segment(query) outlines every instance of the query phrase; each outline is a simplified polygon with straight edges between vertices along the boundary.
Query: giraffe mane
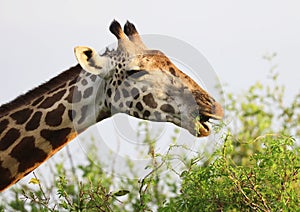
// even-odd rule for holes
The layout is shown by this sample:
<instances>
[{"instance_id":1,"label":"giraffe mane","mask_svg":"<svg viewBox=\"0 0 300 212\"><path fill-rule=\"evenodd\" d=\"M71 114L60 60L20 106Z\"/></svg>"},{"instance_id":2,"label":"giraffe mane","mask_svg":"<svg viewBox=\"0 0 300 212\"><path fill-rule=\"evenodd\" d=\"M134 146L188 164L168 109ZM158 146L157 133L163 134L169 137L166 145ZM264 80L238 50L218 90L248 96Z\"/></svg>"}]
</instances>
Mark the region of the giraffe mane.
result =
<instances>
[{"instance_id":1,"label":"giraffe mane","mask_svg":"<svg viewBox=\"0 0 300 212\"><path fill-rule=\"evenodd\" d=\"M77 79L82 69L80 65L78 63L77 65L72 67L60 74L46 82L19 96L10 102L4 104L0 106L0 117L4 116L5 115L10 111L15 109L25 104L28 104L35 99L41 96L41 95L62 85L67 81L71 79Z\"/></svg>"}]
</instances>

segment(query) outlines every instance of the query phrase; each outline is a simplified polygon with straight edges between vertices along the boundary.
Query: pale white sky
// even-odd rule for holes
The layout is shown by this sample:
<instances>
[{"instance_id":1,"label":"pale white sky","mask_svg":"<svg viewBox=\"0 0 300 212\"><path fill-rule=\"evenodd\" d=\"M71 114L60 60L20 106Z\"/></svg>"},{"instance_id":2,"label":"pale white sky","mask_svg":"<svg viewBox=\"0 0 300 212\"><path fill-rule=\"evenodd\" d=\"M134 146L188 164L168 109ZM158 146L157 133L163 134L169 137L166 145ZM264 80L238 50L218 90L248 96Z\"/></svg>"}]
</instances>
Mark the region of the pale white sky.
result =
<instances>
[{"instance_id":1,"label":"pale white sky","mask_svg":"<svg viewBox=\"0 0 300 212\"><path fill-rule=\"evenodd\" d=\"M270 65L261 58L266 53L278 52L275 62L279 64L280 80L286 87L290 98L299 91L300 69L300 1L295 1L258 0L246 1L231 0L207 1L177 1L173 0L157 1L118 1L114 0L104 1L89 0L85 1L72 0L64 1L54 0L50 1L30 0L23 1L5 0L0 0L0 58L1 70L0 85L1 89L0 104L7 102L22 93L44 82L77 63L72 50L76 45L87 45L99 50L116 40L107 29L112 20L116 19L123 23L128 19L133 22L142 34L158 34L171 36L187 42L200 51L210 63L222 82L229 84L229 90L236 91L243 90L258 80L264 82Z\"/></svg>"}]
</instances>

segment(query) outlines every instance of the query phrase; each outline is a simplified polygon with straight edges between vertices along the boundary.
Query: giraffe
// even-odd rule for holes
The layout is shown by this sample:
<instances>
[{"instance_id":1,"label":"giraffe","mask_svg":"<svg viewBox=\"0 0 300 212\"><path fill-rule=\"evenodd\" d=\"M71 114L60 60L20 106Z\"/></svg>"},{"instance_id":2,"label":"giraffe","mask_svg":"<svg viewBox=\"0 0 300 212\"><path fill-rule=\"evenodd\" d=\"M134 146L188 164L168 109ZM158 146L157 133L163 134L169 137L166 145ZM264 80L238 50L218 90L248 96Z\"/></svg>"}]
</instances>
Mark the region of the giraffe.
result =
<instances>
[{"instance_id":1,"label":"giraffe","mask_svg":"<svg viewBox=\"0 0 300 212\"><path fill-rule=\"evenodd\" d=\"M196 137L208 136L210 132L209 119L221 120L223 116L223 110L221 105L194 81L175 66L168 57L158 50L148 49L142 41L134 25L127 21L123 29L119 23L114 20L109 27L110 31L118 40L117 49L107 50L102 54L98 54L93 48L82 46L75 47L74 51L78 64L45 83L10 102L0 107L0 192L14 184L41 164L62 148L84 130L102 120L108 118L117 113L124 113L142 119L160 122L170 122L187 130Z\"/></svg>"}]
</instances>

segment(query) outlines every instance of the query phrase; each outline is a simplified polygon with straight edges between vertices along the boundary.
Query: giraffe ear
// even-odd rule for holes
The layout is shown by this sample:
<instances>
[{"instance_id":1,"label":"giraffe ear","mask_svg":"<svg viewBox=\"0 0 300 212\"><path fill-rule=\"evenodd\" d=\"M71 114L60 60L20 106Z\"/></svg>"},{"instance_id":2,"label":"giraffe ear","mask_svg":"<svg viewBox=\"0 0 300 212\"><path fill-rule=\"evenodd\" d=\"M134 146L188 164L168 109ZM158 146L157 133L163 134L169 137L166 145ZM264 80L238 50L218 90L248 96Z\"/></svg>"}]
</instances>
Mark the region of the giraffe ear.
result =
<instances>
[{"instance_id":1,"label":"giraffe ear","mask_svg":"<svg viewBox=\"0 0 300 212\"><path fill-rule=\"evenodd\" d=\"M77 60L80 65L84 70L88 72L96 75L100 75L100 77L105 78L107 75L109 71L109 62L108 58L104 57L102 57L93 49L89 47L81 46L79 46L74 48L74 52Z\"/></svg>"}]
</instances>

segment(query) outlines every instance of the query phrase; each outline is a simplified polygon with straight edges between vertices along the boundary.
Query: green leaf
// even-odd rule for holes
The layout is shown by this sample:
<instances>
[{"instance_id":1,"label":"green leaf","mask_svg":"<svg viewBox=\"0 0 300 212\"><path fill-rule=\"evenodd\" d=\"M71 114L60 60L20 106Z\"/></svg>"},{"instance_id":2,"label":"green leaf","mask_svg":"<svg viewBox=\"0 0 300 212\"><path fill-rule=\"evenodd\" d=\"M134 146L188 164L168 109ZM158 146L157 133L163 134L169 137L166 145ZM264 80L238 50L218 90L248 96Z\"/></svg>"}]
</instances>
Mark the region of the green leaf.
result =
<instances>
[{"instance_id":1,"label":"green leaf","mask_svg":"<svg viewBox=\"0 0 300 212\"><path fill-rule=\"evenodd\" d=\"M186 176L188 173L188 171L186 170L182 172L181 172L180 176L181 178Z\"/></svg>"},{"instance_id":2,"label":"green leaf","mask_svg":"<svg viewBox=\"0 0 300 212\"><path fill-rule=\"evenodd\" d=\"M39 184L40 183L39 179L35 178L31 178L29 182L29 184Z\"/></svg>"}]
</instances>

